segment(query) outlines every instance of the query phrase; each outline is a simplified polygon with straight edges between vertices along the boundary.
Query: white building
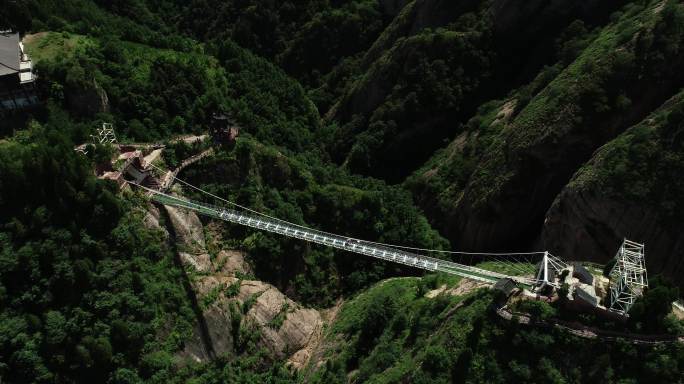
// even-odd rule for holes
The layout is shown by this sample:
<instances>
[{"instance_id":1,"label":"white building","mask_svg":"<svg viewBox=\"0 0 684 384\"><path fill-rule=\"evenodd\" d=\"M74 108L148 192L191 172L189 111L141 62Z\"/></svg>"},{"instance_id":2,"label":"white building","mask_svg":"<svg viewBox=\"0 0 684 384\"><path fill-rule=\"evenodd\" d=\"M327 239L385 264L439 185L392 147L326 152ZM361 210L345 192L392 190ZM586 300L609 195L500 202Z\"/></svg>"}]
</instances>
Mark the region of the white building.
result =
<instances>
[{"instance_id":1,"label":"white building","mask_svg":"<svg viewBox=\"0 0 684 384\"><path fill-rule=\"evenodd\" d=\"M24 47L20 40L18 33L14 33L7 31L0 31L0 110L12 110L24 108L32 106L38 103L38 99L34 87L35 76L33 72L33 65L31 60L24 50Z\"/></svg>"}]
</instances>

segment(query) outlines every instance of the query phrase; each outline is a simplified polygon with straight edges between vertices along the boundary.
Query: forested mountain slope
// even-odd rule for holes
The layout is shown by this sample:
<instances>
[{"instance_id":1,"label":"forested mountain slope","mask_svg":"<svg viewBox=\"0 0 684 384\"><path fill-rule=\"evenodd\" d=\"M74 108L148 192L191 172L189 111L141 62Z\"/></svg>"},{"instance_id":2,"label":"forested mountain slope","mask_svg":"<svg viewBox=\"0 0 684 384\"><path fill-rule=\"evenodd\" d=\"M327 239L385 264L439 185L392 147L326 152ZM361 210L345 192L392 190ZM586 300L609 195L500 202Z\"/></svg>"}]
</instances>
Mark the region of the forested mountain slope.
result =
<instances>
[{"instance_id":1,"label":"forested mountain slope","mask_svg":"<svg viewBox=\"0 0 684 384\"><path fill-rule=\"evenodd\" d=\"M662 346L655 350L599 340L587 340L568 335L557 329L538 329L508 324L488 309L495 294L490 290L468 288L467 281L442 281L425 277L421 279L403 278L381 282L346 303L341 309L336 322L326 333L326 342L318 355L325 357L325 363L318 367L313 365L304 373L305 381L315 383L334 383L357 382L388 383L404 382L419 383L501 383L554 382L558 383L603 381L616 383L637 381L674 382L681 380L681 373L667 356L681 356L681 346ZM541 318L553 315L539 307L535 313ZM567 352L581 351L570 356Z\"/></svg>"},{"instance_id":2,"label":"forested mountain slope","mask_svg":"<svg viewBox=\"0 0 684 384\"><path fill-rule=\"evenodd\" d=\"M682 158L684 154L683 141L684 95L680 92L640 123L630 128L594 153L591 160L584 165L564 188L546 214L541 239L542 243L558 250L561 254L575 255L579 258L602 261L611 251L611 247L624 236L643 239L649 245L649 272L662 274L676 281L684 268L681 257L684 252L684 236L678 224L684 214L681 197L684 192L684 183L681 178L684 173ZM566 238L574 238L574 242L565 242Z\"/></svg>"},{"instance_id":3,"label":"forested mountain slope","mask_svg":"<svg viewBox=\"0 0 684 384\"><path fill-rule=\"evenodd\" d=\"M459 122L468 119L482 102L501 96L535 75L542 65L552 63L555 42L570 23L577 20L591 27L606 20L609 13L619 7L619 1L607 5L603 2L527 2L521 9L515 2L501 1L416 1L408 4L364 59L366 66L358 80L354 81L330 112L330 116L342 125L332 142L331 152L335 159L345 162L352 170L396 181L401 180L431 155L446 138L452 138L460 131Z\"/></svg>"},{"instance_id":4,"label":"forested mountain slope","mask_svg":"<svg viewBox=\"0 0 684 384\"><path fill-rule=\"evenodd\" d=\"M668 26L667 21L678 15L673 7L666 10L665 21L660 22L656 30L648 21L660 19L648 8L633 16L623 15L624 19L606 27L575 61L565 68L526 105L515 105L521 111L504 127L481 159L482 163L475 168L452 214L460 220L453 229L454 239L468 248L510 241L521 236L521 232L510 231L513 222L521 229L529 228L524 222L541 216L555 195L573 172L590 157L593 151L631 125L646 117L648 112L656 108L680 87L679 71L669 65L680 61L678 45L666 50L668 44L680 42L681 36L677 27ZM617 30L620 25L636 23L635 16L641 22L640 29L621 37Z\"/></svg>"},{"instance_id":5,"label":"forested mountain slope","mask_svg":"<svg viewBox=\"0 0 684 384\"><path fill-rule=\"evenodd\" d=\"M504 249L513 244L530 244L538 237L547 210L574 173L593 156L593 152L636 123L650 121L649 114L680 90L682 79L675 63L681 63L682 11L677 5L631 7L598 33L574 44L586 44L580 55L566 66L560 63L546 69L530 84L514 92L505 101L488 103L448 148L440 152L410 179L407 185L417 192L420 204L428 210L436 213L434 223L445 231L452 242L466 249ZM662 223L648 229L636 217L617 228L615 223L622 219L605 216L580 231L593 234L589 238L564 230L565 236L548 242L536 241L540 245L560 254L579 259L608 260L621 237L635 237L654 244L648 262L659 272L681 265L681 251L676 251L679 235L662 240L655 233L669 233L672 224ZM661 174L658 184L677 188L679 173L663 162L656 166L668 169L674 173ZM637 177L633 183L625 183L622 188L625 195L632 196L643 187ZM633 200L634 208L660 203L660 197ZM564 221L547 222L543 225L550 231L554 225L563 226L569 224ZM583 245L598 240L603 245L600 250ZM679 126L674 123L669 126L675 136ZM631 161L637 161L641 156L633 152ZM576 212L580 215L594 215L590 208L590 212ZM612 231L611 240L603 235Z\"/></svg>"},{"instance_id":6,"label":"forested mountain slope","mask_svg":"<svg viewBox=\"0 0 684 384\"><path fill-rule=\"evenodd\" d=\"M412 201L409 192L377 180L354 176L325 162L314 137L324 134L318 115L301 86L272 64L229 41L207 49L176 34L167 41L185 41L190 45L174 49L166 41L139 43L96 34L92 24L71 24L65 18L58 23L78 32L43 32L28 36L26 46L41 77L36 87L46 104L2 121L0 189L2 216L1 325L5 331L0 342L0 374L3 381L16 382L183 382L197 376L216 381L291 380L292 376L274 356L253 341L259 335L247 325L237 327L235 342L227 345L228 354L214 355L216 362L196 362L184 354L198 326L207 322L189 282L197 278L179 263L180 250L170 241L168 219L155 213L141 197L119 192L112 183L94 179L92 169L110 154L100 147L85 157L72 149L87 140L101 121L113 122L120 141L165 141L180 133L205 132L211 113L221 110L231 114L242 127L241 140L235 149L223 151L183 175L194 182L247 205L302 223L393 242L407 240L422 246L448 248L448 243L432 229ZM408 273L409 269L367 260L238 228L225 228L229 241L220 245L248 251L258 279L269 281L307 305L328 306L343 294L352 294L383 277ZM130 20L104 17L115 31L125 31ZM103 9L85 7L83 20L104 18Z\"/></svg>"}]
</instances>

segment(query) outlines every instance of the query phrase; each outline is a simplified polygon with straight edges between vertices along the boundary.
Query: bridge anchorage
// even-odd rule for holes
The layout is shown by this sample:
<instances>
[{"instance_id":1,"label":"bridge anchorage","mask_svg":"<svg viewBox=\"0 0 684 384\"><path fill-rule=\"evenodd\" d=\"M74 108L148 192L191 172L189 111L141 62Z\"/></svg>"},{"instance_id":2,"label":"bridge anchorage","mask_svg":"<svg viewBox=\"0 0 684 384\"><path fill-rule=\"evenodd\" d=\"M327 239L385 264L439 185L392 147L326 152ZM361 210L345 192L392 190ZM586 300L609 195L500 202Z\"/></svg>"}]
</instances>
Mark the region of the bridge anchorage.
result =
<instances>
[{"instance_id":1,"label":"bridge anchorage","mask_svg":"<svg viewBox=\"0 0 684 384\"><path fill-rule=\"evenodd\" d=\"M574 304L594 308L597 313L618 315L626 317L631 307L648 287L647 273L645 263L644 245L623 238L623 242L614 259L614 264L607 277L603 275L602 269L595 265L586 266L581 263L575 262L568 264L547 252L537 265L536 284L531 291L539 294L550 296L555 292L564 296Z\"/></svg>"},{"instance_id":2,"label":"bridge anchorage","mask_svg":"<svg viewBox=\"0 0 684 384\"><path fill-rule=\"evenodd\" d=\"M220 200L224 206L217 206L172 195L132 182L127 182L146 191L151 199L161 204L187 209L208 217L233 223L354 253L425 270L447 273L488 284L501 283L497 286L518 286L528 298L552 300L563 295L570 304L611 316L626 317L630 308L648 285L646 275L643 245L625 239L617 253L615 264L608 277L603 276L602 266L586 265L577 262L567 263L547 251L519 253L481 253L434 250L379 243L326 232L290 222L261 213L210 193L172 176L177 181L213 199ZM457 261L446 260L428 256L423 253L439 253L448 254ZM479 263L473 262L473 257L479 257ZM531 259L537 259L536 268ZM528 260L520 262L521 257Z\"/></svg>"}]
</instances>

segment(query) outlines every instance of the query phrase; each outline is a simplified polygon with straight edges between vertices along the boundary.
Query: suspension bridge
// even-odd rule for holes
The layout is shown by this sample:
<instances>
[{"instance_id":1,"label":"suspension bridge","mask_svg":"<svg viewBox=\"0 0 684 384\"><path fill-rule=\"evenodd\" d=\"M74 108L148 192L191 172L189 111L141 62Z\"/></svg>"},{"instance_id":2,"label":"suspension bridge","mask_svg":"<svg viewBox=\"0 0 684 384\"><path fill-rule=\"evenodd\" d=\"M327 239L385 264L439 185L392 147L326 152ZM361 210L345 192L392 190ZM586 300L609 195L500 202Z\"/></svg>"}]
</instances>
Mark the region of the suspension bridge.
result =
<instances>
[{"instance_id":1,"label":"suspension bridge","mask_svg":"<svg viewBox=\"0 0 684 384\"><path fill-rule=\"evenodd\" d=\"M616 263L610 274L608 306L600 305L595 292L595 285L587 270L579 265L569 265L547 251L507 253L462 252L420 248L375 242L332 233L297 224L259 212L213 194L176 177L176 172L168 172L152 164L148 165L166 174L170 182L152 187L130 181L126 182L146 191L152 200L165 205L187 209L208 217L333 248L433 272L442 272L493 285L501 280L512 281L533 296L547 290L543 295L550 295L564 283L569 281L572 285L572 296L585 301L594 307L624 315L648 285L644 260L644 246L625 239L615 258ZM197 201L165 192L175 180L203 195L221 202L222 206ZM429 256L424 253L432 254L439 253L462 258L471 257L470 263L442 259ZM479 257L479 263L473 263L473 256ZM519 257L528 258L520 263Z\"/></svg>"},{"instance_id":2,"label":"suspension bridge","mask_svg":"<svg viewBox=\"0 0 684 384\"><path fill-rule=\"evenodd\" d=\"M493 253L460 252L426 249L374 242L323 231L286 221L251 209L222 198L171 175L174 180L237 209L196 201L130 182L128 183L146 191L153 201L166 205L187 209L208 217L233 223L350 252L433 272L442 272L486 283L493 284L502 279L509 279L527 288L532 288L545 282L553 284L553 280L548 273L538 273L531 263L521 263L515 257L537 258L543 269L556 267L561 268L561 262L548 252ZM446 253L463 257L475 257L493 268L488 269L429 256L421 253ZM490 269L500 269L511 273L507 274Z\"/></svg>"},{"instance_id":3,"label":"suspension bridge","mask_svg":"<svg viewBox=\"0 0 684 384\"><path fill-rule=\"evenodd\" d=\"M594 274L578 263L567 264L547 251L508 253L491 253L448 251L413 247L375 242L327 232L298 224L265 214L215 195L178 178L178 173L185 167L213 153L212 148L183 161L175 170L163 170L150 162L142 161L136 166L134 161L129 161L113 180L122 185L126 183L145 190L152 200L165 205L187 209L202 215L221 220L374 258L434 272L442 272L489 284L502 282L501 287L511 286L511 281L524 288L526 294L551 297L562 286L570 287L563 294L568 299L582 301L592 307L626 316L633 304L648 287L648 282L644 254L644 245L624 239L614 259L615 263L610 271L608 284L600 278L595 282ZM222 203L223 207L165 193L176 181ZM104 123L93 138L95 144L113 144L117 142L111 123ZM429 256L425 254L448 254L450 258L461 257L459 262ZM180 137L181 141L191 142L200 141L207 136ZM165 174L161 183L153 175L149 166ZM150 148L143 143L123 146ZM604 299L599 298L597 291L608 293ZM125 173L137 181L126 180L121 174ZM74 148L85 154L85 145ZM480 258L479 263L473 263L473 256ZM468 263L462 260L468 256L472 258ZM518 257L528 258L522 264Z\"/></svg>"},{"instance_id":4,"label":"suspension bridge","mask_svg":"<svg viewBox=\"0 0 684 384\"><path fill-rule=\"evenodd\" d=\"M433 272L438 271L485 283L492 284L504 279L509 279L524 287L526 291L534 291L549 285L557 288L556 275L570 266L546 251L517 253L478 253L432 250L386 244L352 238L331 233L296 224L264 214L212 194L171 175L174 180L214 198L242 210L238 210L196 201L130 182L128 183L145 190L152 200L164 205L187 209L205 216L261 230L391 262L397 263ZM608 311L626 315L635 298L641 294L633 288L641 289L647 285L643 260L643 245L625 240L616 257L616 265L611 273L616 275L616 284L611 284L611 303ZM611 332L554 319L550 322L533 322L531 317L523 312L514 314L504 307L497 309L497 314L505 319L523 324L533 324L541 326L561 328L579 337L609 341L624 339L633 344L644 345L684 342L684 337L655 335L637 336L627 333ZM453 254L482 256L513 269L517 274L510 275L474 266L436 258L406 250L444 252ZM535 269L527 269L516 267L515 263L504 258L517 255L542 256ZM629 269L629 273L624 273L621 269ZM637 281L637 285L631 284L631 280Z\"/></svg>"},{"instance_id":5,"label":"suspension bridge","mask_svg":"<svg viewBox=\"0 0 684 384\"><path fill-rule=\"evenodd\" d=\"M331 233L300 225L267 215L212 194L178 178L179 170L212 153L211 149L185 160L173 171L167 172L151 163L140 165L144 168L151 167L165 174L159 182L145 183L147 169L135 169L136 181L122 180L131 185L145 190L152 199L162 204L191 210L202 215L229 222L346 251L425 270L443 272L486 283L495 283L503 279L510 279L519 284L529 288L544 285L556 285L554 274L564 268L564 264L548 252L502 253L484 253L435 250L379 243ZM231 209L168 194L164 192L170 188L175 180L207 196L239 209ZM95 144L113 144L118 142L111 124L105 122L93 137ZM416 253L421 252L446 254L472 257L469 264L451 261ZM473 266L473 257L477 257L495 269L502 266L510 275L494 270ZM532 263L521 263L515 258L520 256L541 258L537 274ZM139 148L164 147L158 144L125 144L121 146ZM179 140L202 140L205 136L188 137ZM85 144L75 148L85 154ZM131 161L125 168L134 163Z\"/></svg>"}]
</instances>

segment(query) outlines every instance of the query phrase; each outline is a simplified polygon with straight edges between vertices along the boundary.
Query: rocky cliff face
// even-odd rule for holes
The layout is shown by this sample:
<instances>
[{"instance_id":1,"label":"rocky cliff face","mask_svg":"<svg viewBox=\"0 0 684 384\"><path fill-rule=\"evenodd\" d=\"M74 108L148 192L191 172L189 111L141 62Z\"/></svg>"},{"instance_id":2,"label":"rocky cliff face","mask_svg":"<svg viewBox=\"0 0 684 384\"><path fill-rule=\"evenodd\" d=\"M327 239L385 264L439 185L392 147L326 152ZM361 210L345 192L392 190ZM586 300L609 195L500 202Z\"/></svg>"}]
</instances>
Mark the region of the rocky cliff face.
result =
<instances>
[{"instance_id":1,"label":"rocky cliff face","mask_svg":"<svg viewBox=\"0 0 684 384\"><path fill-rule=\"evenodd\" d=\"M272 285L249 278L252 272L242 252L233 250L221 250L213 257L209 254L204 233L205 228L194 213L165 206L175 236L180 262L188 272L189 285L198 311L198 321L191 339L186 345L182 357L202 361L206 361L215 357L233 355L247 344L252 342L267 349L273 358L286 359L295 368L301 367L308 361L313 345L317 342L323 327L321 316L316 310L303 307L290 299Z\"/></svg>"},{"instance_id":2,"label":"rocky cliff face","mask_svg":"<svg viewBox=\"0 0 684 384\"><path fill-rule=\"evenodd\" d=\"M379 5L381 9L383 14L389 16L393 17L397 15L405 6L411 0L380 0Z\"/></svg>"},{"instance_id":3,"label":"rocky cliff face","mask_svg":"<svg viewBox=\"0 0 684 384\"><path fill-rule=\"evenodd\" d=\"M684 270L684 236L680 222L684 215L681 197L684 192L684 169L682 165L684 136L684 94L680 93L638 125L634 126L596 152L590 161L578 171L556 199L546 215L539 244L569 259L588 260L604 262L614 255L623 238L645 243L647 268L650 274L662 274L684 287L684 280L680 278Z\"/></svg>"},{"instance_id":4,"label":"rocky cliff face","mask_svg":"<svg viewBox=\"0 0 684 384\"><path fill-rule=\"evenodd\" d=\"M678 90L684 79L680 73L651 61L650 57L660 54L659 40L677 41L681 45L683 35L679 32L664 32L657 8L646 7L641 13L617 21L604 29L574 62L561 71L553 80L531 99L493 139L482 155L476 158L477 164L469 175L461 194L457 194L442 226L451 241L462 249L506 249L528 247L538 235L548 209L575 172L590 159L595 150L647 116ZM621 24L641 21L630 35L618 36ZM683 63L684 57L680 51L670 51L669 63ZM604 247L612 249L607 254L614 254L614 235L609 237ZM581 208L594 210L601 202L595 201ZM608 204L604 210L621 209ZM616 233L623 229L613 228Z\"/></svg>"},{"instance_id":5,"label":"rocky cliff face","mask_svg":"<svg viewBox=\"0 0 684 384\"><path fill-rule=\"evenodd\" d=\"M547 213L539 245L568 260L584 260L605 263L615 255L624 238L646 244L646 266L650 275L660 274L678 283L680 287L684 287L684 282L680 277L684 271L684 235L681 231L673 230L670 221L658 213L656 208L644 201L617 201L613 198L604 195L595 187L585 190L570 185L561 194Z\"/></svg>"},{"instance_id":6,"label":"rocky cliff face","mask_svg":"<svg viewBox=\"0 0 684 384\"><path fill-rule=\"evenodd\" d=\"M107 94L94 78L90 84L70 87L66 89L65 97L70 109L79 115L92 117L98 113L104 113L109 112L109 100Z\"/></svg>"}]
</instances>

